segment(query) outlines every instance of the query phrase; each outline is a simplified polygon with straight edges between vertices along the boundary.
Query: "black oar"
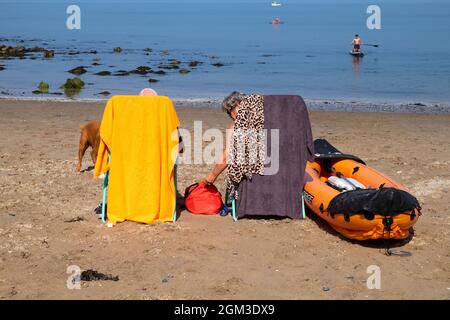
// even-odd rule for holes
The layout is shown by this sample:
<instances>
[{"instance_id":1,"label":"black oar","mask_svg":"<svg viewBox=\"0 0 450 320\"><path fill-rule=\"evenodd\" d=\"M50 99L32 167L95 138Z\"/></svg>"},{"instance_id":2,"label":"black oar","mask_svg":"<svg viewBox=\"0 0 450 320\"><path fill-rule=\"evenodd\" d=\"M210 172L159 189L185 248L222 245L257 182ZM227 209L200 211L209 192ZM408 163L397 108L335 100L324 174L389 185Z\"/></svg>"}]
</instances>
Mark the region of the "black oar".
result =
<instances>
[{"instance_id":1,"label":"black oar","mask_svg":"<svg viewBox=\"0 0 450 320\"><path fill-rule=\"evenodd\" d=\"M368 46L379 47L379 45L369 44L364 44L362 45Z\"/></svg>"}]
</instances>

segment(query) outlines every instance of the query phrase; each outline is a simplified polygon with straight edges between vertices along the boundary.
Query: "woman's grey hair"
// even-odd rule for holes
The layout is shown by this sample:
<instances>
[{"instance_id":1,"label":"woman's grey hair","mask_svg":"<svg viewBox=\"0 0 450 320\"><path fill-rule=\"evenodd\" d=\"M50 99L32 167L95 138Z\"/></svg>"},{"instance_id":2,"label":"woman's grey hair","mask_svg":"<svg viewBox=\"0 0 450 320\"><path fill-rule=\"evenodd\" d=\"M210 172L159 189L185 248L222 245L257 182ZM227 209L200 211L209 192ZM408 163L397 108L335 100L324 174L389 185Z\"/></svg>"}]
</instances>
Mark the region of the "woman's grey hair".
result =
<instances>
[{"instance_id":1,"label":"woman's grey hair","mask_svg":"<svg viewBox=\"0 0 450 320\"><path fill-rule=\"evenodd\" d=\"M222 108L229 116L233 110L241 101L245 99L246 95L243 93L236 91L234 91L224 99L222 104Z\"/></svg>"}]
</instances>

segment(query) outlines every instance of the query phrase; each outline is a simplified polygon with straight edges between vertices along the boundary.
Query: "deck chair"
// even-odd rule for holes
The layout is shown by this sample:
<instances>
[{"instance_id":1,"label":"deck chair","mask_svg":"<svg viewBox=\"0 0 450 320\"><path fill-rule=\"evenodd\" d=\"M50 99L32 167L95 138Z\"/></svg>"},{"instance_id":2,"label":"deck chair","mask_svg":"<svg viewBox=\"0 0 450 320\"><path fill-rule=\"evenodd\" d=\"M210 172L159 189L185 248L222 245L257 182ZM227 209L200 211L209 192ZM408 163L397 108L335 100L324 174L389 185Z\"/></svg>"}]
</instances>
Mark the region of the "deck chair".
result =
<instances>
[{"instance_id":1,"label":"deck chair","mask_svg":"<svg viewBox=\"0 0 450 320\"><path fill-rule=\"evenodd\" d=\"M264 126L267 143L265 147L266 159L264 174L253 174L251 178L244 177L236 188L239 199L230 198L232 215L234 222L240 217L249 216L272 216L289 217L293 219L305 219L305 196L303 192L303 187L305 183L305 169L307 161L314 161L314 146L308 112L304 101L300 96L280 95L264 95ZM269 170L275 162L277 170ZM277 157L272 158L276 153ZM276 162L272 161L276 158Z\"/></svg>"},{"instance_id":2,"label":"deck chair","mask_svg":"<svg viewBox=\"0 0 450 320\"><path fill-rule=\"evenodd\" d=\"M176 221L177 163L179 138L178 134L179 120L171 100L167 97L161 96L114 96L108 102L105 108L100 129L100 136L101 140L94 172L94 177L104 176L101 211L102 223L110 222L114 224L127 220L145 223Z\"/></svg>"},{"instance_id":3,"label":"deck chair","mask_svg":"<svg viewBox=\"0 0 450 320\"><path fill-rule=\"evenodd\" d=\"M232 209L232 217L234 222L237 222L236 205L236 200L234 197L230 197ZM302 208L301 209L301 219L305 219L306 218L305 203L304 192L302 192L301 195ZM227 198L225 202L226 204L230 202L229 201L228 198ZM228 195L226 196L228 197Z\"/></svg>"},{"instance_id":4,"label":"deck chair","mask_svg":"<svg viewBox=\"0 0 450 320\"><path fill-rule=\"evenodd\" d=\"M101 207L101 220L103 224L106 224L106 212L107 196L109 177L109 171L105 173L104 178ZM177 189L177 172L178 166L177 164L178 160L178 156L175 164L174 167L174 187L176 191ZM177 214L176 207L173 213L172 222L176 222L177 218ZM108 151L108 153L108 163L110 155ZM175 198L175 202L176 204L176 200Z\"/></svg>"}]
</instances>

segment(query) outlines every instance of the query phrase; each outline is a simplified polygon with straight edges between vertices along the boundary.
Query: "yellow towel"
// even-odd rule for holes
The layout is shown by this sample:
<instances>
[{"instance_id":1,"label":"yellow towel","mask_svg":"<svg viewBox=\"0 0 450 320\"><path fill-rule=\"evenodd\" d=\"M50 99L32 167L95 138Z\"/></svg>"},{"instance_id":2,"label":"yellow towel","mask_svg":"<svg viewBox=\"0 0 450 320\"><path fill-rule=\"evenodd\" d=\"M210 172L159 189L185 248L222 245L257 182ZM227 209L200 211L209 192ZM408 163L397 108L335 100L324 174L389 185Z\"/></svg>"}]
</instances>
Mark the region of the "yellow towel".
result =
<instances>
[{"instance_id":1,"label":"yellow towel","mask_svg":"<svg viewBox=\"0 0 450 320\"><path fill-rule=\"evenodd\" d=\"M176 191L174 185L174 166L178 152L178 134L179 120L172 103L168 97L160 96L114 96L108 102L105 108L100 129L101 140L93 176L97 177L109 170L109 182L107 198L107 211L108 221L114 224L126 220L130 220L145 223L152 223L158 221L171 221L174 213L176 202ZM110 160L108 165L108 150L110 154Z\"/></svg>"}]
</instances>

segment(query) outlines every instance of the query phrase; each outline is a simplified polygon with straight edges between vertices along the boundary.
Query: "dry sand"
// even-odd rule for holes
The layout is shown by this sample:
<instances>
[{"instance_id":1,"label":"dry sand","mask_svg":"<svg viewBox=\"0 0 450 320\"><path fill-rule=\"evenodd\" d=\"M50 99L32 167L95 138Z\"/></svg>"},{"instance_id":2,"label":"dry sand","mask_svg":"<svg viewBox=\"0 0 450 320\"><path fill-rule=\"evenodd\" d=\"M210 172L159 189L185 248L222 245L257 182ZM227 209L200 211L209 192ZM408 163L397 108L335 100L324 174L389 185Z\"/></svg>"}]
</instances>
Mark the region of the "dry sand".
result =
<instances>
[{"instance_id":1,"label":"dry sand","mask_svg":"<svg viewBox=\"0 0 450 320\"><path fill-rule=\"evenodd\" d=\"M201 298L224 299L423 299L450 299L450 115L371 113L311 112L314 138L324 137L343 151L356 154L373 166L407 186L420 200L424 209L411 241L402 243L393 251L398 255L386 257L380 243L358 243L344 240L310 212L306 221L245 219L234 223L230 217L210 216L194 216L184 211L176 224L145 225L127 222L110 229L100 223L93 211L101 199L101 180L93 180L91 171L79 174L75 172L80 124L101 117L104 103L79 103L16 101L0 100L0 299L105 299L194 299ZM185 128L192 130L194 120L203 120L203 126L225 128L229 119L217 109L183 109L183 103L177 103L178 114ZM80 290L69 290L66 285L69 265L78 265L82 270L93 269L119 277L119 281L83 282ZM210 169L208 165L182 165L179 170L179 193L190 184L203 178ZM367 269L371 264L381 267L381 289L369 290L366 285ZM84 169L92 165L87 153L83 165ZM221 177L217 183L223 192L225 177Z\"/></svg>"}]
</instances>

